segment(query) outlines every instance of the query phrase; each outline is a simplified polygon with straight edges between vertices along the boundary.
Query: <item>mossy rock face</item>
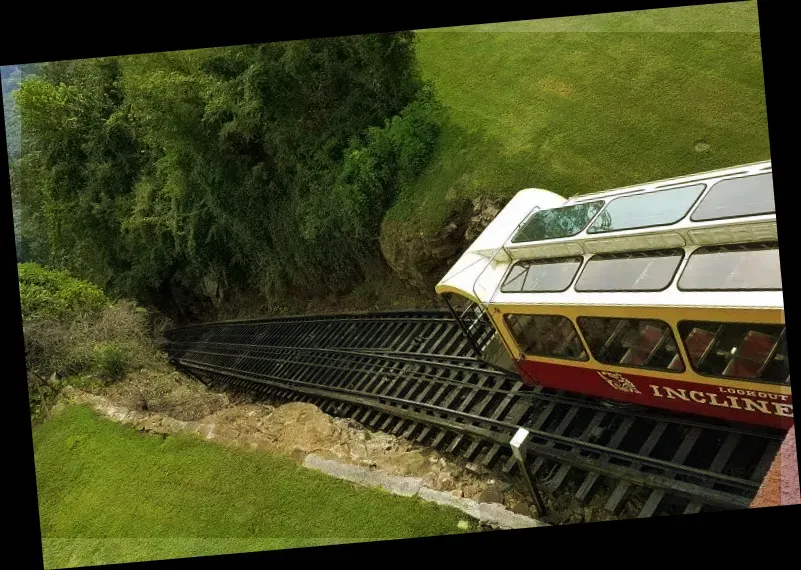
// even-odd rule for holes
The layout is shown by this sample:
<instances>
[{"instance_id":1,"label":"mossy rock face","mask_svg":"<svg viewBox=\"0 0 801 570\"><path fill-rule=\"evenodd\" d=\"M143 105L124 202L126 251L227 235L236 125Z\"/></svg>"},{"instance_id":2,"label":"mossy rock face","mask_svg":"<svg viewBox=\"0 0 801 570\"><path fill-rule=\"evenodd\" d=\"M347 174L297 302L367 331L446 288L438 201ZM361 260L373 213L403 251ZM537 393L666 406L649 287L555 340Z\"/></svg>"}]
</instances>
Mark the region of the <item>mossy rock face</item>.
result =
<instances>
[{"instance_id":1,"label":"mossy rock face","mask_svg":"<svg viewBox=\"0 0 801 570\"><path fill-rule=\"evenodd\" d=\"M450 212L445 222L436 232L432 233L421 230L415 221L385 220L382 226L380 241L382 253L388 264L399 277L425 292L433 295L435 286L470 245L495 218L507 202L507 198L480 197L473 200L464 198L456 199L450 202Z\"/></svg>"},{"instance_id":2,"label":"mossy rock face","mask_svg":"<svg viewBox=\"0 0 801 570\"><path fill-rule=\"evenodd\" d=\"M465 234L473 213L473 203L467 199L453 200L450 206L450 213L446 220L436 232L429 234L420 230L414 220L385 220L381 227L380 244L382 253L388 264L400 278L425 292L433 294L435 285L469 245L465 240Z\"/></svg>"}]
</instances>

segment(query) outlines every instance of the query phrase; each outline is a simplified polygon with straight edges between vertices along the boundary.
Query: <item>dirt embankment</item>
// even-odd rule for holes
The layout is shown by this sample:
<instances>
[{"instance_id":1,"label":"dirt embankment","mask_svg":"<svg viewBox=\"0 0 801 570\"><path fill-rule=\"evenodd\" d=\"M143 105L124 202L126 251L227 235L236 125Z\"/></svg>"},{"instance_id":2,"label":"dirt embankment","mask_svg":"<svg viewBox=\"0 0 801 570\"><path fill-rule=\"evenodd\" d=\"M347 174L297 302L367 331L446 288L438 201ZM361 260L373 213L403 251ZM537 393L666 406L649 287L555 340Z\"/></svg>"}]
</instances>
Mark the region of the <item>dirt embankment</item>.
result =
<instances>
[{"instance_id":1,"label":"dirt embankment","mask_svg":"<svg viewBox=\"0 0 801 570\"><path fill-rule=\"evenodd\" d=\"M449 217L439 230L431 234L419 231L413 221L383 223L380 238L381 251L388 264L399 278L423 291L432 291L436 284L469 246L495 217L508 200L482 197L472 201L464 199L458 202L453 208Z\"/></svg>"},{"instance_id":2,"label":"dirt embankment","mask_svg":"<svg viewBox=\"0 0 801 570\"><path fill-rule=\"evenodd\" d=\"M284 454L300 462L309 454L371 469L390 475L419 477L425 487L485 503L498 503L518 514L536 517L536 511L523 491L495 478L485 468L447 457L399 437L367 429L353 420L329 416L310 403L271 403L255 401L252 396L215 391L178 372L166 369L158 373L144 369L129 375L125 380L106 388L87 392L70 387L64 388L54 413L68 401L89 405L108 417L134 426L141 431L164 434L194 433L221 444L252 450Z\"/></svg>"}]
</instances>

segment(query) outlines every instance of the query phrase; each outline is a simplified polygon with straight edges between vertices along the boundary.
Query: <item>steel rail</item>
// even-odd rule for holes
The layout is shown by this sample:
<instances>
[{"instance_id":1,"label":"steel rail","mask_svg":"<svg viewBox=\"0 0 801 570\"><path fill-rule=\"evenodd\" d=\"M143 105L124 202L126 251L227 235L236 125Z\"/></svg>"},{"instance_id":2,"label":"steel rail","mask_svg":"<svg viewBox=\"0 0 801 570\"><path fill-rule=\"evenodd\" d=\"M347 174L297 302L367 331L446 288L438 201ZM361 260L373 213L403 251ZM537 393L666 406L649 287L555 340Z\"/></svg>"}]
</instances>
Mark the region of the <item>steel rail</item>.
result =
<instances>
[{"instance_id":1,"label":"steel rail","mask_svg":"<svg viewBox=\"0 0 801 570\"><path fill-rule=\"evenodd\" d=\"M673 496L687 501L685 512L697 512L706 505L723 509L747 507L761 480L759 468L741 466L750 453L759 455L761 466L781 437L777 431L731 424L659 411L610 409L592 398L521 384L519 376L501 367L467 355L474 349L489 346L493 333L481 311L463 311L475 321L461 326L447 310L424 310L243 320L184 326L165 332L164 347L174 365L202 381L210 379L282 399L309 401L332 413L352 417L368 427L402 435L449 452L459 451L468 461L481 452L480 463L489 466L505 460L504 472L516 467L509 453L510 436L521 426L530 431L527 450L534 458L530 471L533 476L546 461L555 465L546 487L555 494L572 468L579 469L585 479L574 496L584 502L601 475L619 483L606 505L608 511L626 503L631 484L652 490L639 516L651 516ZM712 443L725 440L725 446L711 449L712 464L703 459ZM465 339L465 328L478 334ZM651 434L643 444L639 434Z\"/></svg>"}]
</instances>

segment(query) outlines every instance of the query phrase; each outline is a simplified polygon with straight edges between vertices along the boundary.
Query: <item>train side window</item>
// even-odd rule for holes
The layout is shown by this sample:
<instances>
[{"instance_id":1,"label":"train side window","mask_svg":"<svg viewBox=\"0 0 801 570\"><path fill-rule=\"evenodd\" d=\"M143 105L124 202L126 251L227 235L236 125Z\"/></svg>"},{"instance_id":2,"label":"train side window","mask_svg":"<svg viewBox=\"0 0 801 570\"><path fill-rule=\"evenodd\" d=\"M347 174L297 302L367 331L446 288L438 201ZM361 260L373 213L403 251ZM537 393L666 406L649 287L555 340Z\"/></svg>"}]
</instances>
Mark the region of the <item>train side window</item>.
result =
<instances>
[{"instance_id":1,"label":"train side window","mask_svg":"<svg viewBox=\"0 0 801 570\"><path fill-rule=\"evenodd\" d=\"M782 285L778 243L776 242L700 247L691 254L678 282L678 288L682 290L698 291L727 290L731 291L760 290L782 290Z\"/></svg>"},{"instance_id":2,"label":"train side window","mask_svg":"<svg viewBox=\"0 0 801 570\"><path fill-rule=\"evenodd\" d=\"M724 179L714 184L692 213L690 219L695 222L775 213L775 205L772 173L765 173L756 175Z\"/></svg>"},{"instance_id":3,"label":"train side window","mask_svg":"<svg viewBox=\"0 0 801 570\"><path fill-rule=\"evenodd\" d=\"M673 280L684 253L682 249L617 253L595 255L586 263L584 269L576 282L575 288L577 292L610 291L660 291L666 289Z\"/></svg>"},{"instance_id":4,"label":"train side window","mask_svg":"<svg viewBox=\"0 0 801 570\"><path fill-rule=\"evenodd\" d=\"M593 234L630 229L670 225L676 223L685 217L687 213L706 187L703 183L688 186L684 186L653 192L618 197L609 202L586 232Z\"/></svg>"},{"instance_id":5,"label":"train side window","mask_svg":"<svg viewBox=\"0 0 801 570\"><path fill-rule=\"evenodd\" d=\"M501 286L501 291L505 293L516 292L530 293L535 292L561 292L567 290L572 282L583 260L581 257L570 257L553 259L521 261L514 265Z\"/></svg>"},{"instance_id":6,"label":"train side window","mask_svg":"<svg viewBox=\"0 0 801 570\"><path fill-rule=\"evenodd\" d=\"M784 325L682 321L678 327L693 368L699 373L712 376L738 378L770 383L789 384L789 373L788 352Z\"/></svg>"},{"instance_id":7,"label":"train side window","mask_svg":"<svg viewBox=\"0 0 801 570\"><path fill-rule=\"evenodd\" d=\"M669 325L661 321L629 318L593 317L578 317L578 325L593 357L600 362L607 364L681 372L686 368L678 352L674 336Z\"/></svg>"},{"instance_id":8,"label":"train side window","mask_svg":"<svg viewBox=\"0 0 801 570\"><path fill-rule=\"evenodd\" d=\"M588 358L576 329L572 322L564 316L554 315L509 314L504 317L511 332L520 349L526 354L537 356L542 356L586 361Z\"/></svg>"}]
</instances>

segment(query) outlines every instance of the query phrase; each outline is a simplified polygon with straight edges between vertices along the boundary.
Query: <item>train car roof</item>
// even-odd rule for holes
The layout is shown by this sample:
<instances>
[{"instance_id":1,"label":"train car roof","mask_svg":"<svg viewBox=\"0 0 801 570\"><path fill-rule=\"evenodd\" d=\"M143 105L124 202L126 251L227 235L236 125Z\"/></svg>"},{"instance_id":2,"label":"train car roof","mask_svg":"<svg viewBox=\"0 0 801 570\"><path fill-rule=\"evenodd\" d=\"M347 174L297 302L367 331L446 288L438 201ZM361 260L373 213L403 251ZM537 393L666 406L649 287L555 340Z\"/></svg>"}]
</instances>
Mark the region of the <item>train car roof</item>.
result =
<instances>
[{"instance_id":1,"label":"train car roof","mask_svg":"<svg viewBox=\"0 0 801 570\"><path fill-rule=\"evenodd\" d=\"M519 191L505 206L450 269L437 286L437 292L456 292L477 302L493 292L484 290L488 287L496 288L512 259L503 248L513 234L529 215L531 211L543 204L547 207L557 207L565 203L566 199L550 191L533 188Z\"/></svg>"},{"instance_id":2,"label":"train car roof","mask_svg":"<svg viewBox=\"0 0 801 570\"><path fill-rule=\"evenodd\" d=\"M500 291L510 266L516 261L546 259L556 262L569 257L589 259L592 254L609 254L671 248L684 248L690 251L697 246L777 240L770 160L756 163L664 180L566 199L548 190L529 189L518 192L451 268L435 288L438 293L456 293L480 303L542 304L552 302L586 304L631 304L635 298L637 304L705 306L747 306L784 307L780 285L778 291L681 291L674 282L675 292L623 292L579 292L569 288L560 292L539 292L530 294ZM650 214L657 221L673 221L659 226L637 227L636 217ZM602 231L590 232L605 212L611 212ZM536 235L543 228L573 235L559 237ZM532 218L549 218L548 223L532 229ZM625 227L620 231L609 230L610 218L613 224L619 220ZM551 214L565 211L569 214L561 219Z\"/></svg>"}]
</instances>

